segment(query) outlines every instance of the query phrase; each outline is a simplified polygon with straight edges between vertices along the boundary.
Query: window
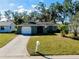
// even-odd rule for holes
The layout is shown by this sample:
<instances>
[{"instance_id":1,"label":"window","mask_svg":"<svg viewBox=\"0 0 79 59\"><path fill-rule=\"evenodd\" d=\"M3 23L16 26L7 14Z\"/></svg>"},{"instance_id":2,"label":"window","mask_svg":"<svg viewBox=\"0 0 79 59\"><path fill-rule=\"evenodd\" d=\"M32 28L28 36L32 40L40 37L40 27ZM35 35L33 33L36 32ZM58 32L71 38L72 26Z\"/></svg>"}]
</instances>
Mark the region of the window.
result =
<instances>
[{"instance_id":1,"label":"window","mask_svg":"<svg viewBox=\"0 0 79 59\"><path fill-rule=\"evenodd\" d=\"M4 30L4 28L5 27L1 26L1 30Z\"/></svg>"},{"instance_id":2,"label":"window","mask_svg":"<svg viewBox=\"0 0 79 59\"><path fill-rule=\"evenodd\" d=\"M11 30L11 25L10 28Z\"/></svg>"}]
</instances>

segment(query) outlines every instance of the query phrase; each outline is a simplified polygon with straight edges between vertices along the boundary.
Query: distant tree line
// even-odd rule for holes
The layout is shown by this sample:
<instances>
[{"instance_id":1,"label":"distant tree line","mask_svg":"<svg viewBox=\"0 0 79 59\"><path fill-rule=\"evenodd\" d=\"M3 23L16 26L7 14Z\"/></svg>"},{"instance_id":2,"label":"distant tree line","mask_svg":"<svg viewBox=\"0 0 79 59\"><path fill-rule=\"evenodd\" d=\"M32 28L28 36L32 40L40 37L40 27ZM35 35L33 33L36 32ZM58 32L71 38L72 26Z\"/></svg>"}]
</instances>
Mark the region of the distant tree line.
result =
<instances>
[{"instance_id":1,"label":"distant tree line","mask_svg":"<svg viewBox=\"0 0 79 59\"><path fill-rule=\"evenodd\" d=\"M19 13L16 11L17 12L10 11L12 10L5 11L5 15L8 19L12 16L14 20L14 23L18 25L19 24L25 23L31 21L38 22L36 21L43 22L48 22L53 21L51 22L56 23L58 21L62 22L63 24L67 19L68 16L70 22L72 22L72 20L73 16L77 14L78 11L79 13L79 1L75 0L77 1L69 0L64 0L64 2L62 3L57 2L55 3L51 3L50 6L47 7L46 4L42 3L44 2L39 2L36 6L35 8L36 10L28 14L27 15L28 11L24 11L23 13ZM1 16L1 12L0 14Z\"/></svg>"},{"instance_id":2,"label":"distant tree line","mask_svg":"<svg viewBox=\"0 0 79 59\"><path fill-rule=\"evenodd\" d=\"M5 15L9 20L12 16L13 18L13 22L17 25L24 23L27 23L32 21L33 22L52 22L56 24L56 22L61 22L62 24L63 25L59 27L61 27L62 36L65 36L65 30L67 34L67 29L64 28L67 28L67 24L65 24L65 22L67 19L68 18L69 18L69 22L70 22L72 27L73 27L74 32L74 36L77 36L78 32L78 30L77 32L78 28L79 24L78 26L79 20L79 1L78 0L72 1L74 0L64 0L64 2L63 3L55 2L57 3L52 3L48 6L46 6L46 4L42 2L40 2L36 5L35 10L36 11L32 11L32 12L28 14L28 11L25 11L21 13L17 13L19 12L17 11L14 12L10 10L6 11L5 10ZM0 15L1 17L1 12Z\"/></svg>"}]
</instances>

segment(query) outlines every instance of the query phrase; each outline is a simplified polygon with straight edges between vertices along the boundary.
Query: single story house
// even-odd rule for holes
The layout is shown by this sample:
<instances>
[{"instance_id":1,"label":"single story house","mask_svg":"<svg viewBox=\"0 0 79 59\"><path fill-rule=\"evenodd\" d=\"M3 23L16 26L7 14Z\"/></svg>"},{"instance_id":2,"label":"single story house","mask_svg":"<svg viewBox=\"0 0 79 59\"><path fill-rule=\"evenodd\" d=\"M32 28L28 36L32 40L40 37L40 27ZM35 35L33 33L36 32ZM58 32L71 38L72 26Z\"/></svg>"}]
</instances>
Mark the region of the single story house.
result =
<instances>
[{"instance_id":1,"label":"single story house","mask_svg":"<svg viewBox=\"0 0 79 59\"><path fill-rule=\"evenodd\" d=\"M11 32L15 30L15 24L11 21L1 21L0 24L0 32Z\"/></svg>"},{"instance_id":2,"label":"single story house","mask_svg":"<svg viewBox=\"0 0 79 59\"><path fill-rule=\"evenodd\" d=\"M30 22L32 23L27 23L19 25L18 26L17 33L22 34L44 34L51 33L51 34L57 31L58 30L57 25L50 22L38 22L34 23L36 22Z\"/></svg>"}]
</instances>

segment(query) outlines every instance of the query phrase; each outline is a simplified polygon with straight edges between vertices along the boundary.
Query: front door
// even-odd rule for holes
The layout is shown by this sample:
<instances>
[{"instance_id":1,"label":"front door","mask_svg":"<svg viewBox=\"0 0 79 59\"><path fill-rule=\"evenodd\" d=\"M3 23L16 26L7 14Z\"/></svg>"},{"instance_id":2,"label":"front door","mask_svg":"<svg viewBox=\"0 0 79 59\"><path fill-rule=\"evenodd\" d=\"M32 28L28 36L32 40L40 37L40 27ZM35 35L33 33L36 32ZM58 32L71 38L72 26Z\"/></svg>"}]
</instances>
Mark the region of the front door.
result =
<instances>
[{"instance_id":1,"label":"front door","mask_svg":"<svg viewBox=\"0 0 79 59\"><path fill-rule=\"evenodd\" d=\"M37 33L39 34L43 34L43 26L38 26L37 29Z\"/></svg>"}]
</instances>

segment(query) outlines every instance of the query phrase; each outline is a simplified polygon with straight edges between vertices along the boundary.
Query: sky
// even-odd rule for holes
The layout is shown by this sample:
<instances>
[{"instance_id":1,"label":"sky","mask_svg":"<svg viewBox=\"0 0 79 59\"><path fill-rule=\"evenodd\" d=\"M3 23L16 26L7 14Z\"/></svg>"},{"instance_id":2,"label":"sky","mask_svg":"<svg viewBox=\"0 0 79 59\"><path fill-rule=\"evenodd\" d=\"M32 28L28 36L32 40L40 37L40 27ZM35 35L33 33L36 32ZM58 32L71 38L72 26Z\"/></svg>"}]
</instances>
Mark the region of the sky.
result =
<instances>
[{"instance_id":1,"label":"sky","mask_svg":"<svg viewBox=\"0 0 79 59\"><path fill-rule=\"evenodd\" d=\"M64 1L62 0L0 0L0 11L11 10L21 9L19 8L23 9L21 8L25 9L23 8L30 10L39 2L44 2L48 7L50 4L51 3L58 2L62 3Z\"/></svg>"}]
</instances>

